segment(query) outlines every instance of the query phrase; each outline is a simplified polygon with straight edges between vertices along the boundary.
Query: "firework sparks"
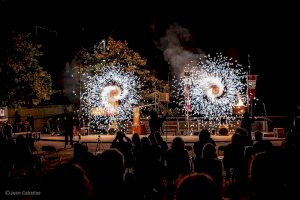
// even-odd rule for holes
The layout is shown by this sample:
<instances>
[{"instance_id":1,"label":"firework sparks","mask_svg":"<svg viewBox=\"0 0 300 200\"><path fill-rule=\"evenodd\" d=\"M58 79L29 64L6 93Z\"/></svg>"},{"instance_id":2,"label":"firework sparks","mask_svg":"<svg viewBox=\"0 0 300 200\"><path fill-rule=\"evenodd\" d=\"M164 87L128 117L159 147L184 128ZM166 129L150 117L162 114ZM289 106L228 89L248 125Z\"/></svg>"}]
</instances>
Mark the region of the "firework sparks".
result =
<instances>
[{"instance_id":1,"label":"firework sparks","mask_svg":"<svg viewBox=\"0 0 300 200\"><path fill-rule=\"evenodd\" d=\"M183 76L180 81L181 89L178 90L178 95L182 94L182 90L184 87L187 78L190 79L191 85L189 91L189 99L191 106L191 112L194 114L210 118L232 117L232 107L238 102L238 95L242 96L245 100L245 84L243 80L245 75L240 64L238 64L227 57L222 56L220 53L215 57L206 56L204 59L200 59L200 62L194 65L187 66L185 70L190 72L190 77ZM185 104L185 98L181 98L180 106Z\"/></svg>"},{"instance_id":2,"label":"firework sparks","mask_svg":"<svg viewBox=\"0 0 300 200\"><path fill-rule=\"evenodd\" d=\"M133 106L138 104L140 99L140 93L139 95L140 86L139 79L131 72L127 72L123 70L121 66L106 66L100 70L99 74L93 75L84 74L84 81L83 85L84 91L81 96L81 100L82 110L85 117L90 119L91 123L94 128L99 127L101 123L109 124L112 122L118 122L120 126L122 121L132 118L132 114Z\"/></svg>"}]
</instances>

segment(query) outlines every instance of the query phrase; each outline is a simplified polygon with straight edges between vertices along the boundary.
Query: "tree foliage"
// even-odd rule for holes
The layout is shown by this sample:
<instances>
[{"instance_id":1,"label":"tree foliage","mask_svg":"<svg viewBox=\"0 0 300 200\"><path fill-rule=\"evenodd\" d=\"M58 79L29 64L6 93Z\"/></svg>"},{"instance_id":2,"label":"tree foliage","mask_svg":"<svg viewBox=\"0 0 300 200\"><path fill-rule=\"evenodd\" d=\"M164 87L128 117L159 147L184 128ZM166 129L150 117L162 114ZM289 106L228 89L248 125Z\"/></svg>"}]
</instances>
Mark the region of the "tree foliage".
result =
<instances>
[{"instance_id":1,"label":"tree foliage","mask_svg":"<svg viewBox=\"0 0 300 200\"><path fill-rule=\"evenodd\" d=\"M146 65L146 60L138 53L129 48L127 41L123 41L115 40L111 37L108 37L107 41L103 40L99 42L89 49L84 49L79 52L76 57L76 62L71 65L74 65L73 72L74 82L80 84L80 76L84 73L89 73L90 75L97 74L99 70L100 72L102 67L106 66L121 65L125 70L134 72L135 75L139 76L142 85L141 94L142 98L140 104L150 104L154 103L154 97L153 93L156 91L162 91L166 84L164 81L160 80L149 70L149 66ZM77 95L78 98L81 95Z\"/></svg>"},{"instance_id":2,"label":"tree foliage","mask_svg":"<svg viewBox=\"0 0 300 200\"><path fill-rule=\"evenodd\" d=\"M21 100L28 99L29 96L36 98L40 100L47 99L50 95L52 91L52 82L51 77L39 64L39 59L43 54L40 49L41 46L33 42L32 38L30 33L17 33L19 34L14 34L10 42L10 46L8 48L4 63L1 65L3 70L1 70L2 76L7 73L9 81L11 84L7 91L10 95L10 98L16 101Z\"/></svg>"},{"instance_id":3,"label":"tree foliage","mask_svg":"<svg viewBox=\"0 0 300 200\"><path fill-rule=\"evenodd\" d=\"M84 49L77 54L77 59L79 62L77 67L80 67L80 70L86 72L94 73L100 68L104 66L111 65L121 65L127 70L136 70L138 73L138 69L146 65L146 60L141 57L139 53L135 52L128 47L127 41L122 42L122 41L115 40L110 36L107 41L103 40L94 45L91 49Z\"/></svg>"}]
</instances>

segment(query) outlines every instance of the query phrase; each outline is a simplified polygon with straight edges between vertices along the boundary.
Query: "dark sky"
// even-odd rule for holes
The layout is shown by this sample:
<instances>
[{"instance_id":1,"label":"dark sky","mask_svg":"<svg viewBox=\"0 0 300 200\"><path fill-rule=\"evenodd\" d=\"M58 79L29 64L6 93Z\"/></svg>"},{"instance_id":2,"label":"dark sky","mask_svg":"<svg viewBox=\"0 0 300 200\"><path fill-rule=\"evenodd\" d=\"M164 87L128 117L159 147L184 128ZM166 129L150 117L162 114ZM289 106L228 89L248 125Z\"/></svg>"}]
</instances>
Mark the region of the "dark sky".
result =
<instances>
[{"instance_id":1,"label":"dark sky","mask_svg":"<svg viewBox=\"0 0 300 200\"><path fill-rule=\"evenodd\" d=\"M276 5L251 5L247 3L243 5L218 5L214 2L209 5L200 0L197 5L187 1L163 3L152 1L140 1L136 3L110 1L105 3L101 1L81 0L76 1L40 0L19 1L13 0L1 0L0 20L1 24L1 42L5 41L12 30L32 32L34 36L44 44L45 55L43 60L45 68L51 71L53 77L60 77L66 62L71 61L75 53L83 47L89 47L104 37L112 36L116 39L127 40L130 47L148 60L148 65L154 68L162 80L167 78L168 65L163 58L162 51L158 50L154 42L164 35L166 30L172 23L176 23L188 29L192 35L192 40L184 46L190 49L199 48L208 53L222 52L235 58L240 58L240 62L244 65L248 65L248 55L250 53L251 71L259 75L257 92L257 96L264 101L272 114L285 114L293 104L300 102L298 97L300 81L297 73L299 66L297 60L299 56L299 32L296 31L300 17L292 5L283 5L281 1ZM35 26L43 27L36 31Z\"/></svg>"}]
</instances>

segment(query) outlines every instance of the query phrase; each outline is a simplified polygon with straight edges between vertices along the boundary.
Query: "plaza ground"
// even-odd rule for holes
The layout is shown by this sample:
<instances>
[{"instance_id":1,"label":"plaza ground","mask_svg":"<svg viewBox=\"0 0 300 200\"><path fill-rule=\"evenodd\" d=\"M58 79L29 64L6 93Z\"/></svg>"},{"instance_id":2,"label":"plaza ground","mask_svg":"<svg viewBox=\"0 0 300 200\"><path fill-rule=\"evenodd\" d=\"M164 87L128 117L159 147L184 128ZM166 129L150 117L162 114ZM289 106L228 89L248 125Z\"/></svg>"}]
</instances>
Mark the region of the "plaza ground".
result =
<instances>
[{"instance_id":1,"label":"plaza ground","mask_svg":"<svg viewBox=\"0 0 300 200\"><path fill-rule=\"evenodd\" d=\"M70 144L64 149L65 144L64 141L64 136L58 135L45 134L41 134L40 139L34 143L38 151L41 151L42 146L54 146L62 160L63 163L69 161L73 156L73 149ZM114 135L98 135L92 134L92 135L81 136L80 140L78 136L74 136L73 141L74 139L74 144L79 142L86 144L90 153L96 154L102 152L110 147L112 142L115 137ZM217 150L219 146L228 145L231 141L232 134L226 136L212 135L212 139L216 142ZM284 138L277 138L271 133L264 133L265 137L263 139L271 141L274 146L281 146L282 142L283 142ZM192 147L194 142L198 141L199 136L192 136L180 136L184 141L186 145ZM163 139L167 142L170 148L173 139L178 136L170 135L163 135ZM223 155L223 151L217 151L219 157L221 158ZM130 138L133 136L130 134L125 135ZM141 135L141 137L146 137L149 135Z\"/></svg>"}]
</instances>

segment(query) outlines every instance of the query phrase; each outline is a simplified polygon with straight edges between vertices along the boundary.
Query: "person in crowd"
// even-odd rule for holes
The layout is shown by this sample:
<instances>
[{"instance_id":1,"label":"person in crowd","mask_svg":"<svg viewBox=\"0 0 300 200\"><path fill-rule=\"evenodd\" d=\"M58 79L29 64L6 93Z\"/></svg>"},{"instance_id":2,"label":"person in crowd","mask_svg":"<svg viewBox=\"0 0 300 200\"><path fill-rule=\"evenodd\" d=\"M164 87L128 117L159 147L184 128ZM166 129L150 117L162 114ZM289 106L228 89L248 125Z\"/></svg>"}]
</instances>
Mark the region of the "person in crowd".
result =
<instances>
[{"instance_id":1,"label":"person in crowd","mask_svg":"<svg viewBox=\"0 0 300 200\"><path fill-rule=\"evenodd\" d=\"M70 112L66 109L65 110L63 118L63 124L65 139L65 145L64 147L66 148L69 142L72 147L73 147L73 129L74 123L72 113ZM70 137L70 142L69 140Z\"/></svg>"},{"instance_id":2,"label":"person in crowd","mask_svg":"<svg viewBox=\"0 0 300 200\"><path fill-rule=\"evenodd\" d=\"M155 111L151 111L150 116L149 126L150 128L150 132L153 133L157 131L161 131L162 123L160 118L159 117L157 112Z\"/></svg>"},{"instance_id":3,"label":"person in crowd","mask_svg":"<svg viewBox=\"0 0 300 200\"><path fill-rule=\"evenodd\" d=\"M30 145L28 142L28 140L22 135L18 135L16 138L16 143L14 151L15 155L16 165L17 170L31 169L33 167L34 159Z\"/></svg>"},{"instance_id":4,"label":"person in crowd","mask_svg":"<svg viewBox=\"0 0 300 200\"><path fill-rule=\"evenodd\" d=\"M215 182L212 177L207 174L203 173L194 173L190 175L188 175L182 179L176 189L174 199L177 200L208 200L222 200L221 195Z\"/></svg>"},{"instance_id":5,"label":"person in crowd","mask_svg":"<svg viewBox=\"0 0 300 200\"><path fill-rule=\"evenodd\" d=\"M27 120L29 127L29 131L34 131L34 118L29 112L26 119Z\"/></svg>"},{"instance_id":6,"label":"person in crowd","mask_svg":"<svg viewBox=\"0 0 300 200\"><path fill-rule=\"evenodd\" d=\"M42 181L41 196L43 200L64 199L72 199L91 200L95 198L94 193L93 186L90 180L87 175L86 171L78 164L74 163L66 163L60 167L50 171Z\"/></svg>"},{"instance_id":7,"label":"person in crowd","mask_svg":"<svg viewBox=\"0 0 300 200\"><path fill-rule=\"evenodd\" d=\"M134 133L132 136L132 140L133 148L132 150L136 161L139 160L140 160L141 154L141 139L139 134L138 133ZM135 165L136 167L136 162Z\"/></svg>"},{"instance_id":8,"label":"person in crowd","mask_svg":"<svg viewBox=\"0 0 300 200\"><path fill-rule=\"evenodd\" d=\"M177 137L173 139L171 147L167 152L167 166L168 180L169 184L174 184L177 179L181 176L183 176L189 173L190 173L191 169L188 151L185 149L185 145L184 142L181 137Z\"/></svg>"},{"instance_id":9,"label":"person in crowd","mask_svg":"<svg viewBox=\"0 0 300 200\"><path fill-rule=\"evenodd\" d=\"M240 178L243 170L245 160L244 153L244 147L242 143L242 136L237 133L234 133L232 136L232 140L230 144L227 145L224 149L224 160L223 158L224 169L227 175L228 175L236 179Z\"/></svg>"},{"instance_id":10,"label":"person in crowd","mask_svg":"<svg viewBox=\"0 0 300 200\"><path fill-rule=\"evenodd\" d=\"M21 116L18 111L16 111L14 117L14 124L13 129L14 127L14 132L19 132L20 128L21 118Z\"/></svg>"},{"instance_id":11,"label":"person in crowd","mask_svg":"<svg viewBox=\"0 0 300 200\"><path fill-rule=\"evenodd\" d=\"M216 148L215 145L211 144L212 143L208 143L206 144L205 144L202 151L202 155L201 159L199 159L195 160L195 166L194 171L200 173L202 172L207 174L211 176L215 181L218 187L218 189L221 195L223 188L223 166L222 161L217 158Z\"/></svg>"},{"instance_id":12,"label":"person in crowd","mask_svg":"<svg viewBox=\"0 0 300 200\"><path fill-rule=\"evenodd\" d=\"M161 137L161 132L157 131L154 134L154 136L157 142L160 147L161 153L161 160L163 163L166 159L166 154L168 149L168 145L166 141L164 141L162 135Z\"/></svg>"},{"instance_id":13,"label":"person in crowd","mask_svg":"<svg viewBox=\"0 0 300 200\"><path fill-rule=\"evenodd\" d=\"M202 129L199 135L199 139L198 141L194 143L193 148L195 156L195 160L197 160L201 158L202 156L202 151L205 144L210 143L214 145L214 146L216 145L214 140L211 137L210 132L206 129Z\"/></svg>"},{"instance_id":14,"label":"person in crowd","mask_svg":"<svg viewBox=\"0 0 300 200\"><path fill-rule=\"evenodd\" d=\"M286 180L286 176L288 176L289 172L287 172L283 175L280 171L286 167L280 161L280 154L275 154L274 148L272 143L266 143L261 146L256 150L260 150L254 154L251 165L251 171L250 178L253 185L256 199L289 199L289 197L283 194L283 189L282 185L287 183ZM295 170L293 176L296 176Z\"/></svg>"},{"instance_id":15,"label":"person in crowd","mask_svg":"<svg viewBox=\"0 0 300 200\"><path fill-rule=\"evenodd\" d=\"M124 199L128 199L128 191L126 187L124 179L125 173L125 166L124 157L122 153L118 149L114 148L110 148L101 153L98 158L98 168L96 176L96 181L95 188L97 199L109 199L113 200Z\"/></svg>"},{"instance_id":16,"label":"person in crowd","mask_svg":"<svg viewBox=\"0 0 300 200\"><path fill-rule=\"evenodd\" d=\"M255 139L256 141L254 145L253 146L253 154L254 154L265 151L267 149L271 146L272 146L272 143L268 140L263 140L263 133L259 131L256 131L255 134Z\"/></svg>"},{"instance_id":17,"label":"person in crowd","mask_svg":"<svg viewBox=\"0 0 300 200\"><path fill-rule=\"evenodd\" d=\"M3 124L2 129L2 131L1 129L3 139L8 140L10 140L12 138L13 132L13 126L9 123L11 122L7 121Z\"/></svg>"},{"instance_id":18,"label":"person in crowd","mask_svg":"<svg viewBox=\"0 0 300 200\"><path fill-rule=\"evenodd\" d=\"M124 156L125 164L125 168L129 168L133 167L134 163L134 155L132 149L133 149L133 145L131 139L126 136L122 131L118 131L116 134L115 138L112 143L110 148L115 148L119 150Z\"/></svg>"},{"instance_id":19,"label":"person in crowd","mask_svg":"<svg viewBox=\"0 0 300 200\"><path fill-rule=\"evenodd\" d=\"M243 119L242 117L240 128L242 128L246 130L247 132L247 136L246 136L248 141L252 144L250 141L252 141L252 125L254 121L251 116L249 112L246 111L243 115Z\"/></svg>"}]
</instances>

